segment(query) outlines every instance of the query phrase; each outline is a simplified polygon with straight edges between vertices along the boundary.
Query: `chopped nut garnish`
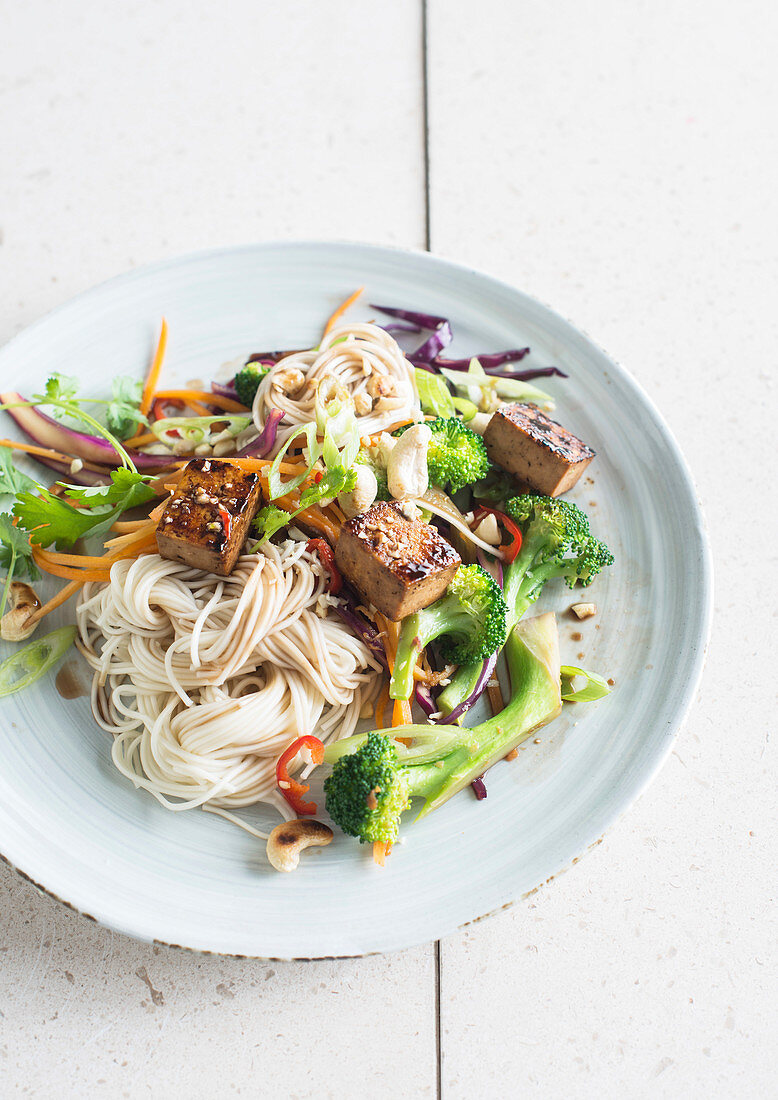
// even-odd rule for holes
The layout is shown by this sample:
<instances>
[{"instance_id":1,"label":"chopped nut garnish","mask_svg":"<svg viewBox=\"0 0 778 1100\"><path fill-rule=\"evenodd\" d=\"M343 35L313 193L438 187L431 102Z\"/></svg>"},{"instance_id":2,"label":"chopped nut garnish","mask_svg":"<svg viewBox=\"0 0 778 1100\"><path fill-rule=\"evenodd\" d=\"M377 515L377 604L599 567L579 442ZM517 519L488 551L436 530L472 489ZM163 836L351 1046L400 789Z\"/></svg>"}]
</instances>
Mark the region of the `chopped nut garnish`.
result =
<instances>
[{"instance_id":1,"label":"chopped nut garnish","mask_svg":"<svg viewBox=\"0 0 778 1100\"><path fill-rule=\"evenodd\" d=\"M593 616L597 614L597 606L593 603L578 603L571 606L570 611L580 620L582 620Z\"/></svg>"}]
</instances>

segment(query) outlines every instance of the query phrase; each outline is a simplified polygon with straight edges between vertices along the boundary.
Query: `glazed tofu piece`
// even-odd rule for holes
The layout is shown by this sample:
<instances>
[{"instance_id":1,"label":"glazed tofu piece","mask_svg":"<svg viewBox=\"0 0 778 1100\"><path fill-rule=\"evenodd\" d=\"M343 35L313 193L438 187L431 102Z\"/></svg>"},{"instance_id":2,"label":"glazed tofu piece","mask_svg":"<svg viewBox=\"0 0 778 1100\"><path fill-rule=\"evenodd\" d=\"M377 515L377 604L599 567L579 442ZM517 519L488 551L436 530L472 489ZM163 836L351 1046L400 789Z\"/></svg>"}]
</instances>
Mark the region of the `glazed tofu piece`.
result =
<instances>
[{"instance_id":1,"label":"glazed tofu piece","mask_svg":"<svg viewBox=\"0 0 778 1100\"><path fill-rule=\"evenodd\" d=\"M551 497L559 496L572 488L595 456L595 452L562 426L548 417L534 405L515 403L495 412L483 436L489 458L535 491Z\"/></svg>"},{"instance_id":2,"label":"glazed tofu piece","mask_svg":"<svg viewBox=\"0 0 778 1100\"><path fill-rule=\"evenodd\" d=\"M335 551L336 564L346 578L359 592L367 603L371 603L390 620L397 621L431 604L445 592L461 562L461 558L449 543L429 524L407 518L397 504L379 501L364 513L348 521L342 529Z\"/></svg>"},{"instance_id":3,"label":"glazed tofu piece","mask_svg":"<svg viewBox=\"0 0 778 1100\"><path fill-rule=\"evenodd\" d=\"M242 549L252 520L261 502L261 488L258 474L244 472L230 462L204 458L191 460L185 467L177 489L168 502L157 527L156 536L159 555L224 577L231 572Z\"/></svg>"}]
</instances>

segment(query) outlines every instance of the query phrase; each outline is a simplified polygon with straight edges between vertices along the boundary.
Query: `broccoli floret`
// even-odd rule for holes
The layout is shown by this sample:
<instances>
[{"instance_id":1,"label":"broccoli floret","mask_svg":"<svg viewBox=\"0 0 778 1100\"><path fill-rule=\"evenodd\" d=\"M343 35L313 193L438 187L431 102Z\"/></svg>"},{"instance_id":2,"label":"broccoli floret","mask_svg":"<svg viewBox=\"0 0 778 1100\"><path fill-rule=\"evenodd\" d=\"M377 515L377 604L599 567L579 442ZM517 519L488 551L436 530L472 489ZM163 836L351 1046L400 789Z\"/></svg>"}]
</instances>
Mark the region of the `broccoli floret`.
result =
<instances>
[{"instance_id":1,"label":"broccoli floret","mask_svg":"<svg viewBox=\"0 0 778 1100\"><path fill-rule=\"evenodd\" d=\"M370 733L358 752L341 757L333 773L324 783L328 812L348 835L357 836L364 842L392 844L396 839L400 816L410 803L410 787L407 774L398 770L396 751L392 740L375 731Z\"/></svg>"},{"instance_id":2,"label":"broccoli floret","mask_svg":"<svg viewBox=\"0 0 778 1100\"><path fill-rule=\"evenodd\" d=\"M413 685L413 672L418 656L424 647L437 638L441 638L440 647L444 659L458 663L479 661L502 647L506 637L506 605L499 587L490 574L478 565L466 565L459 568L444 595L428 607L405 618L402 623L390 686L390 698L409 699Z\"/></svg>"},{"instance_id":3,"label":"broccoli floret","mask_svg":"<svg viewBox=\"0 0 778 1100\"><path fill-rule=\"evenodd\" d=\"M266 364L255 362L248 362L237 373L234 380L234 384L238 400L247 407L251 409L259 384L269 369Z\"/></svg>"},{"instance_id":4,"label":"broccoli floret","mask_svg":"<svg viewBox=\"0 0 778 1100\"><path fill-rule=\"evenodd\" d=\"M509 632L540 594L546 582L553 577L563 577L569 587L588 585L601 570L613 563L613 556L605 545L591 535L587 516L571 502L540 495L527 494L514 497L507 503L505 510L518 524L522 533L522 546L514 561L504 566L503 593L507 608L507 627ZM438 707L447 715L473 692L481 671L481 661L462 662L450 682L438 698Z\"/></svg>"},{"instance_id":5,"label":"broccoli floret","mask_svg":"<svg viewBox=\"0 0 778 1100\"><path fill-rule=\"evenodd\" d=\"M420 817L434 810L496 763L538 728L555 718L561 710L560 671L555 616L548 614L521 623L507 641L505 650L513 691L510 702L498 715L475 727L412 725L391 730L392 735L411 740L411 745L400 744L381 732L352 736L327 747L324 760L334 766L324 785L327 812L344 831L364 842L391 844L397 839L401 815L415 796L426 798Z\"/></svg>"},{"instance_id":6,"label":"broccoli floret","mask_svg":"<svg viewBox=\"0 0 778 1100\"><path fill-rule=\"evenodd\" d=\"M516 558L505 570L504 591L514 622L539 595L546 581L556 576L563 577L570 588L576 585L587 586L600 571L613 563L613 556L605 545L591 535L588 517L571 502L539 495L525 494L513 498L506 504L506 512L517 521L522 532L522 547Z\"/></svg>"},{"instance_id":7,"label":"broccoli floret","mask_svg":"<svg viewBox=\"0 0 778 1100\"><path fill-rule=\"evenodd\" d=\"M385 467L381 462L377 448L366 448L362 447L356 457L355 462L368 466L373 472L376 478L378 489L375 499L379 501L388 501L392 499L388 489L387 472Z\"/></svg>"},{"instance_id":8,"label":"broccoli floret","mask_svg":"<svg viewBox=\"0 0 778 1100\"><path fill-rule=\"evenodd\" d=\"M468 427L457 417L444 418L439 417L433 421L426 422L432 434L427 453L427 463L430 482L442 488L448 487L452 493L486 476L491 467L484 442L481 436ZM394 432L396 436L401 434L411 425L407 425Z\"/></svg>"}]
</instances>

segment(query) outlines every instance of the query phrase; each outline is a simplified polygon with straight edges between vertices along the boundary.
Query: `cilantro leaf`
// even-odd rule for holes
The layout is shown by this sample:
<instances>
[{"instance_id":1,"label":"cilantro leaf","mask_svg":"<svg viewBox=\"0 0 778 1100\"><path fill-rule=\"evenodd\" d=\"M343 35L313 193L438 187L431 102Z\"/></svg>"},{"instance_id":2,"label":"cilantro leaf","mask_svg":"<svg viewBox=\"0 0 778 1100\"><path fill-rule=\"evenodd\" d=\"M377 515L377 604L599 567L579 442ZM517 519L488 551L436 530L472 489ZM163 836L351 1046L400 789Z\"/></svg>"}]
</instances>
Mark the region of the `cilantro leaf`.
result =
<instances>
[{"instance_id":1,"label":"cilantro leaf","mask_svg":"<svg viewBox=\"0 0 778 1100\"><path fill-rule=\"evenodd\" d=\"M330 468L324 473L318 483L311 485L304 490L300 498L300 508L303 509L322 502L330 500L342 492L348 492L353 489L356 481L356 471L338 465Z\"/></svg>"},{"instance_id":2,"label":"cilantro leaf","mask_svg":"<svg viewBox=\"0 0 778 1100\"><path fill-rule=\"evenodd\" d=\"M260 543L271 537L290 522L292 518L291 514L271 504L262 508L255 517L252 528L252 532Z\"/></svg>"},{"instance_id":3,"label":"cilantro leaf","mask_svg":"<svg viewBox=\"0 0 778 1100\"><path fill-rule=\"evenodd\" d=\"M18 575L26 575L31 579L35 580L39 578L40 574L32 557L32 550L28 534L12 524L12 517L7 513L0 513L0 568L9 569L14 561L13 572Z\"/></svg>"},{"instance_id":4,"label":"cilantro leaf","mask_svg":"<svg viewBox=\"0 0 778 1100\"><path fill-rule=\"evenodd\" d=\"M141 381L125 375L115 377L112 382L112 400L108 405L106 412L106 422L109 429L121 439L125 439L135 432L136 426L140 423L148 425L148 419L139 411L139 407L142 395L143 385Z\"/></svg>"},{"instance_id":5,"label":"cilantro leaf","mask_svg":"<svg viewBox=\"0 0 778 1100\"><path fill-rule=\"evenodd\" d=\"M14 466L10 449L3 447L0 450L0 494L11 494L15 496L19 492L27 490L33 490L37 488L37 483L23 472Z\"/></svg>"},{"instance_id":6,"label":"cilantro leaf","mask_svg":"<svg viewBox=\"0 0 778 1100\"><path fill-rule=\"evenodd\" d=\"M102 538L123 511L150 500L154 495L147 478L134 471L121 468L111 472L111 485L90 487L68 486L65 491L68 497L83 503L80 509L44 489L38 489L39 497L27 492L19 494L13 510L20 526L30 532L30 541L42 546L57 545L71 545L87 534Z\"/></svg>"},{"instance_id":7,"label":"cilantro leaf","mask_svg":"<svg viewBox=\"0 0 778 1100\"><path fill-rule=\"evenodd\" d=\"M78 380L72 376L65 375L55 371L46 381L44 392L40 394L33 394L33 400L45 404L52 402L63 402L77 404L74 400L78 389ZM69 411L59 408L55 405L52 410L53 416L58 419L62 419Z\"/></svg>"}]
</instances>

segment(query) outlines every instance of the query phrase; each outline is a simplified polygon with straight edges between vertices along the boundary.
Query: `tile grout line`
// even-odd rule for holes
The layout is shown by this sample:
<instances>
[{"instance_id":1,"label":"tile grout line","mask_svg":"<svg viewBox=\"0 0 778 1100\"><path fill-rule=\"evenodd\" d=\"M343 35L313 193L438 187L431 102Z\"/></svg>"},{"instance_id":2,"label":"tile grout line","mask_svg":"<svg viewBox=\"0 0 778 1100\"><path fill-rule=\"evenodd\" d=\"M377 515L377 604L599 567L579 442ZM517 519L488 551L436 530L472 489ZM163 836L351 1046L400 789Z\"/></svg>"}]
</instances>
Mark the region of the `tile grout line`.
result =
<instances>
[{"instance_id":1,"label":"tile grout line","mask_svg":"<svg viewBox=\"0 0 778 1100\"><path fill-rule=\"evenodd\" d=\"M428 72L428 0L421 0L422 95L423 151L424 203L425 241L424 247L428 252L431 248L430 183L429 121Z\"/></svg>"},{"instance_id":2,"label":"tile grout line","mask_svg":"<svg viewBox=\"0 0 778 1100\"><path fill-rule=\"evenodd\" d=\"M428 63L428 0L421 0L422 95L423 157L425 250L431 251L430 172L429 125L429 86ZM434 982L436 1074L436 1100L442 1100L442 1055L441 1032L441 943L439 939L435 943L435 977Z\"/></svg>"}]
</instances>

